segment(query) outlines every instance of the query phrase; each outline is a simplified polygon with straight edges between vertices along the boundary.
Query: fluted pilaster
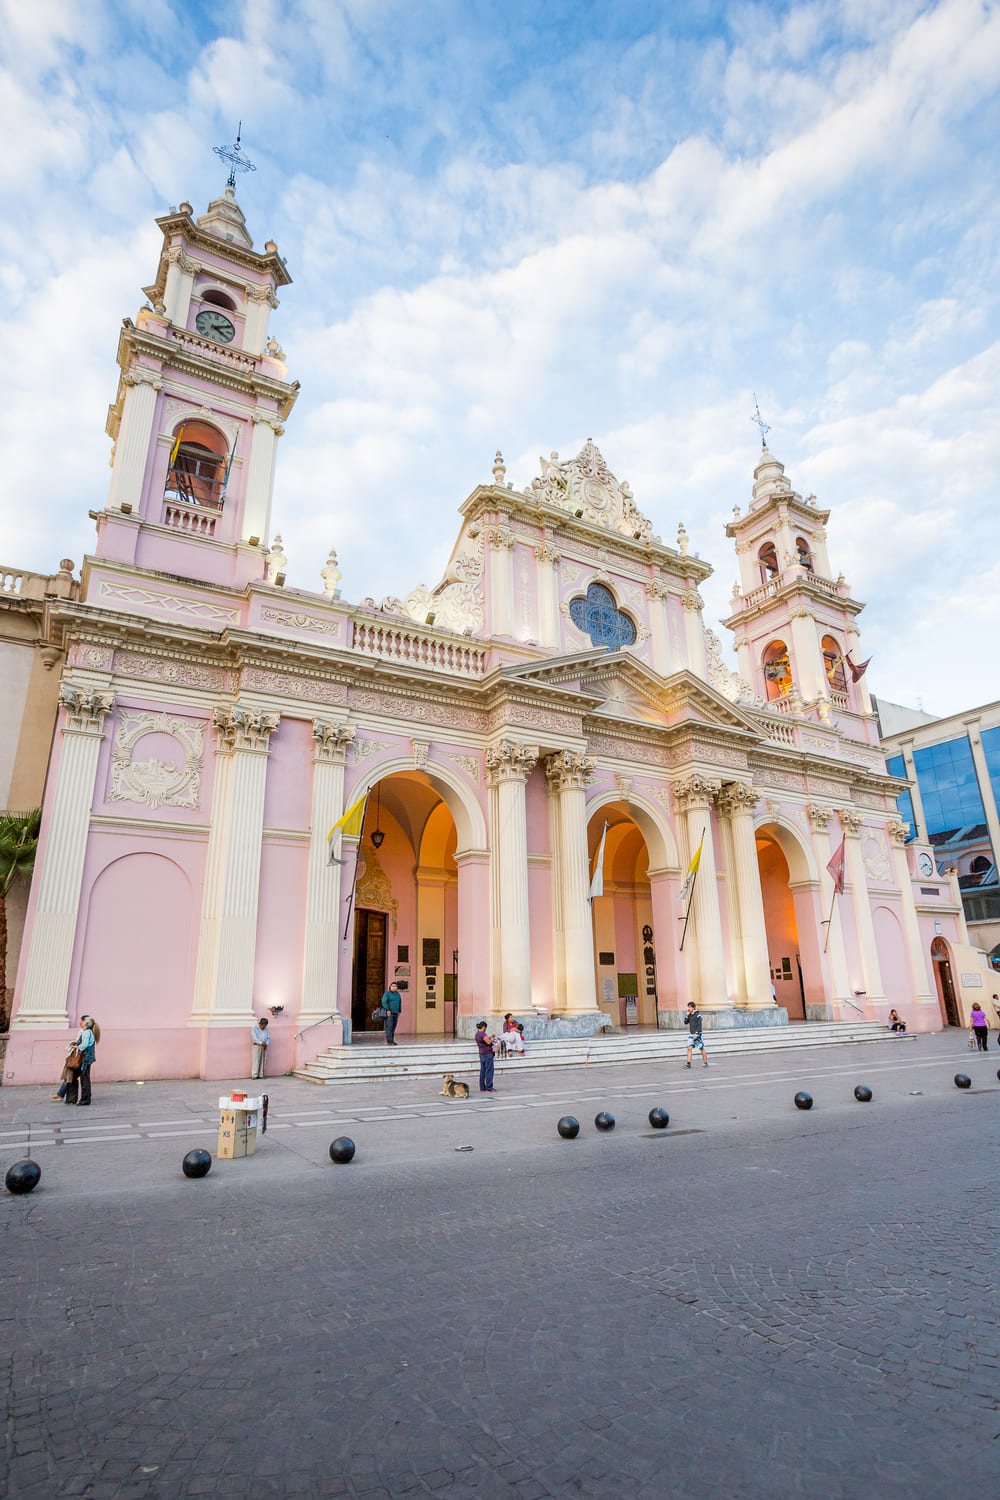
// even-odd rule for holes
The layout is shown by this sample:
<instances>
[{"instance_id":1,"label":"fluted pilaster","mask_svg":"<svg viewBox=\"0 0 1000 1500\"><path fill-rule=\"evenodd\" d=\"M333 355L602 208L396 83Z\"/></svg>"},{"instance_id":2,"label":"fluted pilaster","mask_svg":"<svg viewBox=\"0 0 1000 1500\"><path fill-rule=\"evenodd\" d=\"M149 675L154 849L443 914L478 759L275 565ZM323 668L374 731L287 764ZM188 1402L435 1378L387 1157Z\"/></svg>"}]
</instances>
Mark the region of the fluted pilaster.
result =
<instances>
[{"instance_id":1,"label":"fluted pilaster","mask_svg":"<svg viewBox=\"0 0 1000 1500\"><path fill-rule=\"evenodd\" d=\"M720 782L700 775L693 775L673 784L674 801L685 817L690 855L701 845L702 853L693 893L692 914L687 941L695 941L700 1004L703 1009L722 1009L728 1007L721 916L719 906L712 819L714 801L721 788Z\"/></svg>"},{"instance_id":2,"label":"fluted pilaster","mask_svg":"<svg viewBox=\"0 0 1000 1500\"><path fill-rule=\"evenodd\" d=\"M531 1008L530 944L525 783L538 758L538 747L506 740L486 751L486 766L490 805L491 873L491 984L492 1008L496 1011L522 1011Z\"/></svg>"},{"instance_id":3,"label":"fluted pilaster","mask_svg":"<svg viewBox=\"0 0 1000 1500\"><path fill-rule=\"evenodd\" d=\"M330 862L328 839L329 830L342 815L346 749L354 737L355 729L318 719L313 722L313 780L305 929L302 1003L299 1018L299 1026L312 1024L337 1010L337 995L341 916L340 900L342 866Z\"/></svg>"},{"instance_id":4,"label":"fluted pilaster","mask_svg":"<svg viewBox=\"0 0 1000 1500\"><path fill-rule=\"evenodd\" d=\"M846 869L851 885L851 893L865 986L869 1003L883 1001L885 997L878 958L877 947L861 841L864 816L854 808L838 809L838 814L845 838Z\"/></svg>"},{"instance_id":5,"label":"fluted pilaster","mask_svg":"<svg viewBox=\"0 0 1000 1500\"><path fill-rule=\"evenodd\" d=\"M51 814L38 874L39 892L31 928L25 978L14 1025L67 1025L67 995L77 928L90 818L104 719L114 700L111 690L87 690L64 682L58 700L64 712L61 747Z\"/></svg>"},{"instance_id":6,"label":"fluted pilaster","mask_svg":"<svg viewBox=\"0 0 1000 1500\"><path fill-rule=\"evenodd\" d=\"M585 788L593 775L595 764L592 758L574 751L562 751L546 757L545 769L548 786L558 805L559 883L562 917L565 983L564 1011L574 1013L597 1010L592 918L589 900L589 859L588 855Z\"/></svg>"},{"instance_id":7,"label":"fluted pilaster","mask_svg":"<svg viewBox=\"0 0 1000 1500\"><path fill-rule=\"evenodd\" d=\"M115 454L107 504L109 509L120 509L124 502L138 512L147 462L152 440L157 394L162 388L162 380L151 370L138 366L129 371L124 378L125 394L115 447Z\"/></svg>"}]
</instances>

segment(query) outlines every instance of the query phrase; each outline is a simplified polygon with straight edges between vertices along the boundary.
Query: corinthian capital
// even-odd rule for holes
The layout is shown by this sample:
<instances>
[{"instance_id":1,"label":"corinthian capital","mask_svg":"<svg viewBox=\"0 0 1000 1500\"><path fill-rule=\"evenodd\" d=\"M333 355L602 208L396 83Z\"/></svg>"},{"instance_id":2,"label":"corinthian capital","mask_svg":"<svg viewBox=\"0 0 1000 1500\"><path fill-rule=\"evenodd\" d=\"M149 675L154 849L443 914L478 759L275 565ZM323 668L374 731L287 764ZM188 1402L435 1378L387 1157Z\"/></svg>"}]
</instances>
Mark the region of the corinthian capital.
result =
<instances>
[{"instance_id":1,"label":"corinthian capital","mask_svg":"<svg viewBox=\"0 0 1000 1500\"><path fill-rule=\"evenodd\" d=\"M906 844L910 835L908 827L902 820L890 820L887 825L887 831L891 840L897 845L902 846Z\"/></svg>"},{"instance_id":2,"label":"corinthian capital","mask_svg":"<svg viewBox=\"0 0 1000 1500\"><path fill-rule=\"evenodd\" d=\"M136 387L143 385L150 385L155 392L163 389L163 382L159 375L153 370L143 366L133 366L124 377L124 382L127 386Z\"/></svg>"},{"instance_id":3,"label":"corinthian capital","mask_svg":"<svg viewBox=\"0 0 1000 1500\"><path fill-rule=\"evenodd\" d=\"M683 810L711 806L721 789L721 782L698 774L693 774L674 782L672 786L675 804Z\"/></svg>"},{"instance_id":4,"label":"corinthian capital","mask_svg":"<svg viewBox=\"0 0 1000 1500\"><path fill-rule=\"evenodd\" d=\"M524 781L530 773L537 761L539 753L538 747L508 740L504 740L497 745L486 750L487 784L492 787L508 781Z\"/></svg>"},{"instance_id":5,"label":"corinthian capital","mask_svg":"<svg viewBox=\"0 0 1000 1500\"><path fill-rule=\"evenodd\" d=\"M837 809L839 820L846 835L859 836L863 825L863 815L857 810L853 808L841 808Z\"/></svg>"},{"instance_id":6,"label":"corinthian capital","mask_svg":"<svg viewBox=\"0 0 1000 1500\"><path fill-rule=\"evenodd\" d=\"M550 791L559 792L566 788L584 788L593 777L596 763L593 757L574 751L560 751L547 756L544 763L547 781Z\"/></svg>"},{"instance_id":7,"label":"corinthian capital","mask_svg":"<svg viewBox=\"0 0 1000 1500\"><path fill-rule=\"evenodd\" d=\"M504 550L513 551L516 544L516 538L510 527L504 524L486 527L486 536L488 543L493 550Z\"/></svg>"},{"instance_id":8,"label":"corinthian capital","mask_svg":"<svg viewBox=\"0 0 1000 1500\"><path fill-rule=\"evenodd\" d=\"M230 754L235 751L261 753L268 753L270 735L277 729L280 719L280 714L246 708L242 704L215 708L213 715L213 725L216 729L218 738L217 751L222 754Z\"/></svg>"},{"instance_id":9,"label":"corinthian capital","mask_svg":"<svg viewBox=\"0 0 1000 1500\"><path fill-rule=\"evenodd\" d=\"M340 724L336 725L316 718L313 722L312 733L314 740L314 750L313 759L315 764L345 764L347 746L352 743L356 732L355 728Z\"/></svg>"},{"instance_id":10,"label":"corinthian capital","mask_svg":"<svg viewBox=\"0 0 1000 1500\"><path fill-rule=\"evenodd\" d=\"M107 689L89 690L64 682L59 690L59 703L66 711L66 721L62 732L90 735L101 735L103 727L103 721L113 702L113 693Z\"/></svg>"},{"instance_id":11,"label":"corinthian capital","mask_svg":"<svg viewBox=\"0 0 1000 1500\"><path fill-rule=\"evenodd\" d=\"M547 564L554 567L560 559L560 552L554 544L546 539L535 544L534 548L535 556L539 563Z\"/></svg>"},{"instance_id":12,"label":"corinthian capital","mask_svg":"<svg viewBox=\"0 0 1000 1500\"><path fill-rule=\"evenodd\" d=\"M833 809L817 804L809 803L806 810L812 827L815 831L822 832L827 829L833 815Z\"/></svg>"},{"instance_id":13,"label":"corinthian capital","mask_svg":"<svg viewBox=\"0 0 1000 1500\"><path fill-rule=\"evenodd\" d=\"M693 589L679 596L682 607L686 610L695 611L701 611L704 607L704 600L697 589Z\"/></svg>"},{"instance_id":14,"label":"corinthian capital","mask_svg":"<svg viewBox=\"0 0 1000 1500\"><path fill-rule=\"evenodd\" d=\"M717 799L717 807L723 816L731 817L735 815L752 813L760 795L750 783L734 781L724 784Z\"/></svg>"}]
</instances>

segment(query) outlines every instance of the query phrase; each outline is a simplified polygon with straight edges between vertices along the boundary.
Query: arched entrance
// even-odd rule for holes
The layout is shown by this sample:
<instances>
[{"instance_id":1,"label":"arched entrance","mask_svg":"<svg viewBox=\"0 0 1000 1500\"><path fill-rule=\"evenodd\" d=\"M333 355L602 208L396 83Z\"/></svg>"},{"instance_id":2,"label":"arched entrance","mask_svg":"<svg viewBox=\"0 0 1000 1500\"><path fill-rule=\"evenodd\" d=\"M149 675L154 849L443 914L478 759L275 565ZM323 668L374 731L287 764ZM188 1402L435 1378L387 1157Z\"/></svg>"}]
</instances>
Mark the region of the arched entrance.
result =
<instances>
[{"instance_id":1,"label":"arched entrance","mask_svg":"<svg viewBox=\"0 0 1000 1500\"><path fill-rule=\"evenodd\" d=\"M656 1025L661 978L658 969L652 892L649 873L651 859L643 832L626 803L610 803L591 816L588 826L588 843L592 872L607 822L603 861L603 893L591 902L598 1004L615 1026Z\"/></svg>"},{"instance_id":2,"label":"arched entrance","mask_svg":"<svg viewBox=\"0 0 1000 1500\"><path fill-rule=\"evenodd\" d=\"M820 885L805 849L794 831L774 821L759 826L756 831L757 857L766 928L770 971L777 1004L787 1010L790 1022L806 1020L809 1006L824 1007L826 998L821 952L821 918L818 908Z\"/></svg>"},{"instance_id":3,"label":"arched entrance","mask_svg":"<svg viewBox=\"0 0 1000 1500\"><path fill-rule=\"evenodd\" d=\"M350 1003L353 1035L360 1037L383 1029L371 1015L390 980L398 984L403 1005L397 1034L454 1034L456 1020L458 943L458 905L457 826L449 808L424 772L394 772L376 783L369 795L360 839L354 899L354 937Z\"/></svg>"},{"instance_id":4,"label":"arched entrance","mask_svg":"<svg viewBox=\"0 0 1000 1500\"><path fill-rule=\"evenodd\" d=\"M962 1022L955 991L948 944L941 936L932 939L931 956L938 996L944 1018L948 1025L961 1026Z\"/></svg>"}]
</instances>

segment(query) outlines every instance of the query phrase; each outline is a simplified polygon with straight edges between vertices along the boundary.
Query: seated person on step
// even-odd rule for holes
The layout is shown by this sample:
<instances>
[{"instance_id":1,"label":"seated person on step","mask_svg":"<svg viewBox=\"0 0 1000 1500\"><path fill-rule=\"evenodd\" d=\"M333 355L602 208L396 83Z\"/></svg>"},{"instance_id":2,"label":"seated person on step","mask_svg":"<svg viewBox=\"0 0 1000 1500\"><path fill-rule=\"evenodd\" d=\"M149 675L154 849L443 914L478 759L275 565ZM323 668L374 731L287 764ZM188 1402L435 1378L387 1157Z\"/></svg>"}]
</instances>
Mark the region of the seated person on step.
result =
<instances>
[{"instance_id":1,"label":"seated person on step","mask_svg":"<svg viewBox=\"0 0 1000 1500\"><path fill-rule=\"evenodd\" d=\"M906 1025L895 1009L890 1009L888 1024L890 1030L894 1033L902 1034L906 1032Z\"/></svg>"}]
</instances>

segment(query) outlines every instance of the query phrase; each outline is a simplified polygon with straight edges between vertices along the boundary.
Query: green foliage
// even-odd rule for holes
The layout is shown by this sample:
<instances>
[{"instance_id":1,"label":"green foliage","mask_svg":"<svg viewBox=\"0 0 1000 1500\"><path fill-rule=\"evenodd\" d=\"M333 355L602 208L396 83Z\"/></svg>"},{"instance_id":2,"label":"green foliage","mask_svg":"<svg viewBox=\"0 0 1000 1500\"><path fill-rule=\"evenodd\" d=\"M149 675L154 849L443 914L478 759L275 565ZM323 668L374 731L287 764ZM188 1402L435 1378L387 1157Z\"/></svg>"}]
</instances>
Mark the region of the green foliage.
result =
<instances>
[{"instance_id":1,"label":"green foliage","mask_svg":"<svg viewBox=\"0 0 1000 1500\"><path fill-rule=\"evenodd\" d=\"M16 880L30 880L36 855L41 821L41 809L36 809L23 814L0 812L0 896L6 897Z\"/></svg>"}]
</instances>

